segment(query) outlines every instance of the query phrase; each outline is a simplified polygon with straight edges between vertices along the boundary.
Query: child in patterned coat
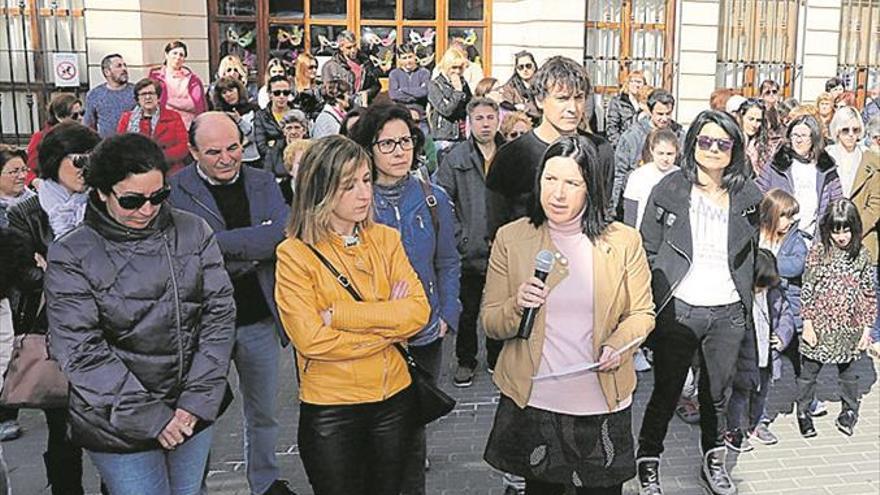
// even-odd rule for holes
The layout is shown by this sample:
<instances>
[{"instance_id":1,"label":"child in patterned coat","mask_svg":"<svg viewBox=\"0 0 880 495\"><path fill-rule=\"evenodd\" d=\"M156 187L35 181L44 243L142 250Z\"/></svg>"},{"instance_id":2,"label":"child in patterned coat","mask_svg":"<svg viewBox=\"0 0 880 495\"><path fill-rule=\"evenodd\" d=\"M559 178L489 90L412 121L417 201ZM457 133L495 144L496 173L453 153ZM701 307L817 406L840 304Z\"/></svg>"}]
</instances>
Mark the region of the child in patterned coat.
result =
<instances>
[{"instance_id":1,"label":"child in patterned coat","mask_svg":"<svg viewBox=\"0 0 880 495\"><path fill-rule=\"evenodd\" d=\"M797 411L800 433L807 438L815 436L816 432L807 409L815 394L816 379L825 364L837 364L842 409L836 421L837 428L846 435L851 435L858 418L858 378L852 365L870 343L870 333L876 314L874 283L872 271L874 267L862 242L862 224L856 207L849 199L840 199L831 203L820 223L820 242L815 243L807 256L802 295L802 315L804 324L800 350L803 362L801 375L797 380L798 388Z\"/></svg>"}]
</instances>

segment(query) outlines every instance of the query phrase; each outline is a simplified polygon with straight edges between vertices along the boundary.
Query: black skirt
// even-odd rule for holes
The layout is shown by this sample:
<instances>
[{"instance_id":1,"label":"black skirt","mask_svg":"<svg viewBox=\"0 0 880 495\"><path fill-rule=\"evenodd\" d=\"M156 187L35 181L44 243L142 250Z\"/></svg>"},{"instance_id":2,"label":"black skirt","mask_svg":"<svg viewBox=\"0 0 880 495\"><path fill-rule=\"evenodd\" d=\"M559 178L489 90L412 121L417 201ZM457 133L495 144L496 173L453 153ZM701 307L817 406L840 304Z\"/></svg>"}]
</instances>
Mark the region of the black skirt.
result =
<instances>
[{"instance_id":1,"label":"black skirt","mask_svg":"<svg viewBox=\"0 0 880 495\"><path fill-rule=\"evenodd\" d=\"M634 445L632 431L631 407L613 413L585 416L572 416L529 407L521 409L509 398L502 394L484 456L485 460L497 469L529 479L575 487L605 487L619 485L635 476Z\"/></svg>"}]
</instances>

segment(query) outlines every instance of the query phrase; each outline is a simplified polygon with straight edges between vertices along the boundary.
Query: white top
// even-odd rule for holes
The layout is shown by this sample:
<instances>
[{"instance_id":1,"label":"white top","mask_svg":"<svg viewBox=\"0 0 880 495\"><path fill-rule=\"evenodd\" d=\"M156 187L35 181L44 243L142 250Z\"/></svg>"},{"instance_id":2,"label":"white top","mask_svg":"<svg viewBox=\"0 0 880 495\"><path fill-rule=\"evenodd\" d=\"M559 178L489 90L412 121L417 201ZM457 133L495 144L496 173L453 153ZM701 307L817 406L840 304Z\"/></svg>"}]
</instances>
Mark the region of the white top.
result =
<instances>
[{"instance_id":1,"label":"white top","mask_svg":"<svg viewBox=\"0 0 880 495\"><path fill-rule=\"evenodd\" d=\"M689 211L693 252L692 262L689 270L674 292L675 297L692 306L719 306L731 304L740 301L740 297L736 289L728 263L728 239L729 207L723 207L711 201L694 187L691 193L691 203Z\"/></svg>"},{"instance_id":2,"label":"white top","mask_svg":"<svg viewBox=\"0 0 880 495\"><path fill-rule=\"evenodd\" d=\"M769 363L769 343L771 328L768 300L767 297L768 290L766 289L759 292L755 293L753 301L753 311L755 327L758 356L758 365L761 369L767 367Z\"/></svg>"},{"instance_id":3,"label":"white top","mask_svg":"<svg viewBox=\"0 0 880 495\"><path fill-rule=\"evenodd\" d=\"M844 196L848 198L852 197L852 191L854 183L863 154L861 147L855 146L853 152L848 152L841 144L835 144L826 148L827 153L835 160L837 166L837 170Z\"/></svg>"},{"instance_id":4,"label":"white top","mask_svg":"<svg viewBox=\"0 0 880 495\"><path fill-rule=\"evenodd\" d=\"M817 188L817 177L816 164L813 162L803 163L796 159L792 159L791 170L791 174L793 182L793 194L799 205L799 223L800 229L812 237L815 231L817 220L816 216L818 212L819 200Z\"/></svg>"},{"instance_id":5,"label":"white top","mask_svg":"<svg viewBox=\"0 0 880 495\"><path fill-rule=\"evenodd\" d=\"M666 172L661 171L652 161L637 168L630 173L623 195L624 199L628 199L637 203L637 216L635 227L638 228L641 224L647 201L655 185L663 178L670 173L680 168L675 165Z\"/></svg>"}]
</instances>

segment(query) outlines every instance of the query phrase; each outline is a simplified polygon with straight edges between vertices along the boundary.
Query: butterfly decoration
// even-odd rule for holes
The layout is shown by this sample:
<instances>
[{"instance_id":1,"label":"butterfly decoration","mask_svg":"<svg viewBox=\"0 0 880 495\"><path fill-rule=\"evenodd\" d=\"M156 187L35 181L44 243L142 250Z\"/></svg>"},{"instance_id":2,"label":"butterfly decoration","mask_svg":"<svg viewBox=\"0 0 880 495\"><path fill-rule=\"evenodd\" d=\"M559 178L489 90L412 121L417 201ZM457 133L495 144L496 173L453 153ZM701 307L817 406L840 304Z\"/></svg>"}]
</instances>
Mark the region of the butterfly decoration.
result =
<instances>
[{"instance_id":1,"label":"butterfly decoration","mask_svg":"<svg viewBox=\"0 0 880 495\"><path fill-rule=\"evenodd\" d=\"M233 26L227 28L226 36L229 42L236 44L243 48L250 46L253 42L255 37L255 31L249 31L240 36Z\"/></svg>"},{"instance_id":2,"label":"butterfly decoration","mask_svg":"<svg viewBox=\"0 0 880 495\"><path fill-rule=\"evenodd\" d=\"M288 31L282 28L278 28L276 35L278 46L285 44L289 44L292 46L300 46L302 43L305 30L300 26L293 26L291 31Z\"/></svg>"},{"instance_id":3,"label":"butterfly decoration","mask_svg":"<svg viewBox=\"0 0 880 495\"><path fill-rule=\"evenodd\" d=\"M386 50L381 56L371 55L370 54L370 58L374 65L380 69L384 74L390 71L393 65L394 59L394 54L393 50Z\"/></svg>"},{"instance_id":4,"label":"butterfly decoration","mask_svg":"<svg viewBox=\"0 0 880 495\"><path fill-rule=\"evenodd\" d=\"M435 30L428 28L424 33L420 33L416 30L410 31L409 35L411 44L412 43L415 45L420 45L426 47L433 45L436 34Z\"/></svg>"}]
</instances>

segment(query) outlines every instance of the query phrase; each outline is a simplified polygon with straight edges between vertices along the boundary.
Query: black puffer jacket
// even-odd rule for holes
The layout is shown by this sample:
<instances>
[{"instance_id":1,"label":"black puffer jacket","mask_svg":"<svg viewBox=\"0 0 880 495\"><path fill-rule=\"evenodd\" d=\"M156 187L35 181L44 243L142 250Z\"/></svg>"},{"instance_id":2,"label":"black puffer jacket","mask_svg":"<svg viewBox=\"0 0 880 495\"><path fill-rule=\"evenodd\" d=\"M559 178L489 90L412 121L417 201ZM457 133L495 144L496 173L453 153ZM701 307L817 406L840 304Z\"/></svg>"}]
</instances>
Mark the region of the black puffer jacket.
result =
<instances>
[{"instance_id":1,"label":"black puffer jacket","mask_svg":"<svg viewBox=\"0 0 880 495\"><path fill-rule=\"evenodd\" d=\"M158 216L146 230L130 230L111 219L93 194L83 224L50 245L45 283L48 311L50 351L70 381L70 419L72 442L90 450L123 453L161 448L156 439L179 407L198 417L197 431L217 419L227 387L226 379L234 339L235 309L232 284L224 268L222 255L209 226L201 218L163 204Z\"/></svg>"}]
</instances>

